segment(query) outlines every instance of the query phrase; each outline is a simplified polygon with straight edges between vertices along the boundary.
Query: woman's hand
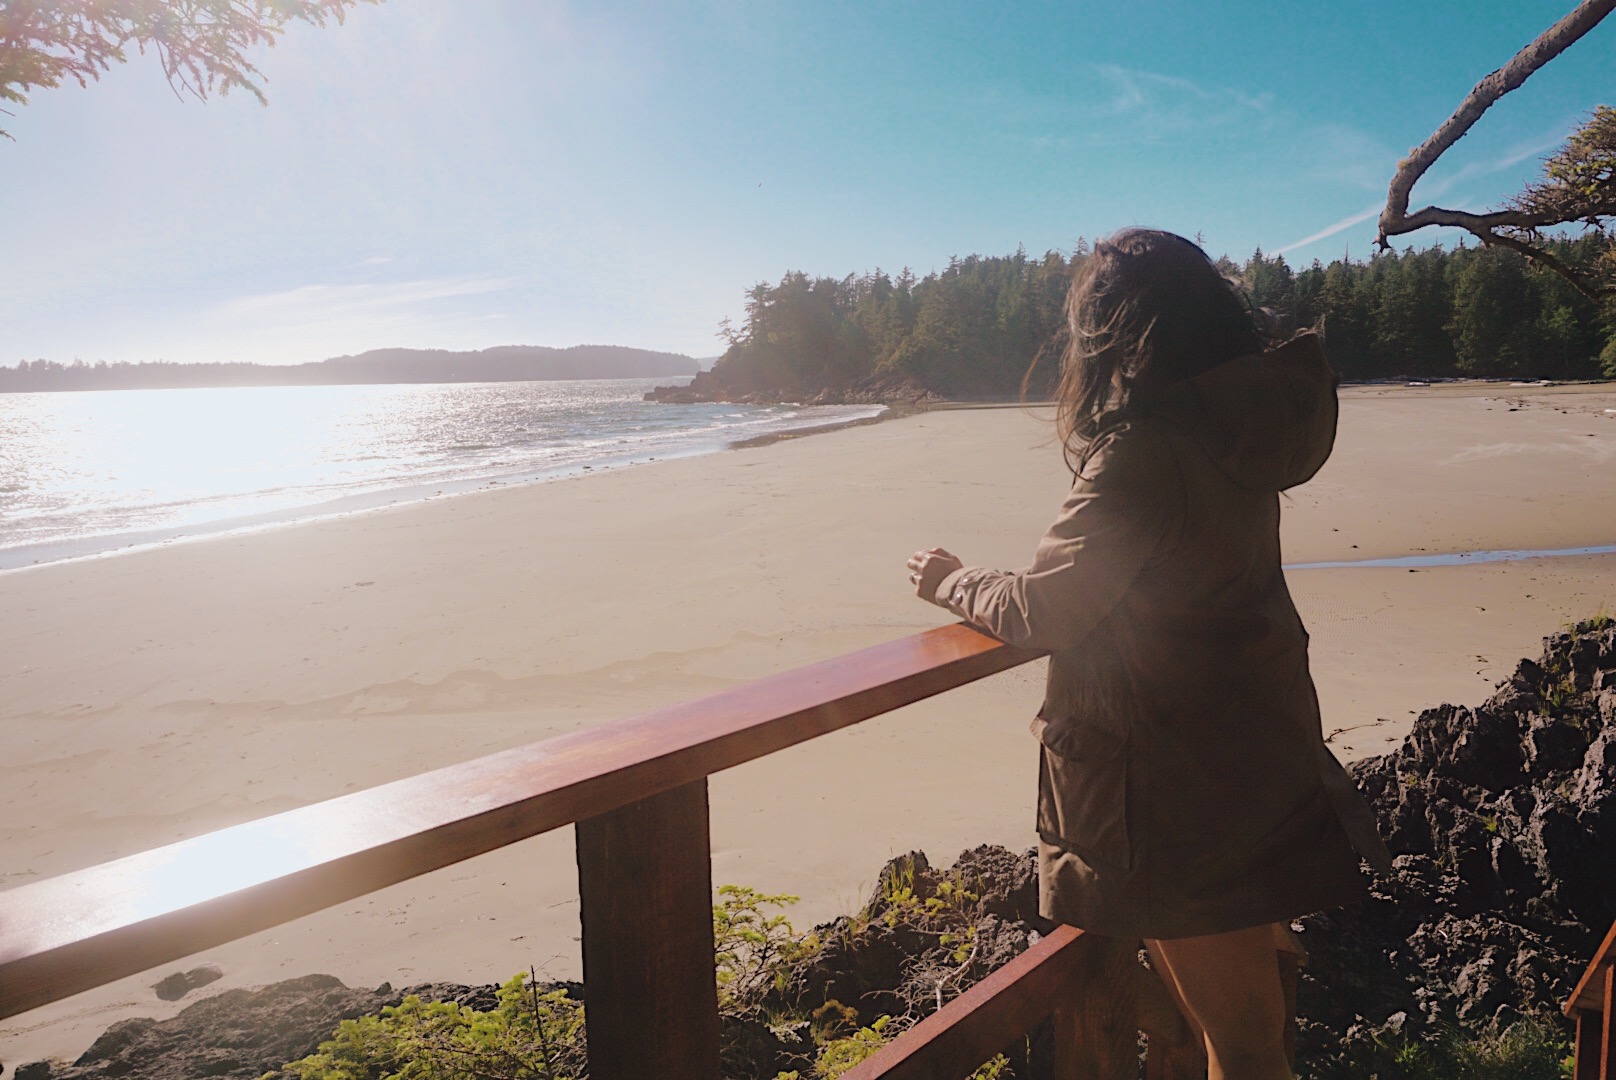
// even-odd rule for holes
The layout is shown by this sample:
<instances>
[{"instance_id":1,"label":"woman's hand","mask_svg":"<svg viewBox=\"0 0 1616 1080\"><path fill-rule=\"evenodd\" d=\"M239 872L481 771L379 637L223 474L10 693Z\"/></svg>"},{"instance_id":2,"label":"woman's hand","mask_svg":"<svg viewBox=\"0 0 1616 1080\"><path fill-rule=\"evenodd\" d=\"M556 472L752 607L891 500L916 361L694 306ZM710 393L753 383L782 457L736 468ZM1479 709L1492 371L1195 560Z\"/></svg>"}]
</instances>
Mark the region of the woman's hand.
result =
<instances>
[{"instance_id":1,"label":"woman's hand","mask_svg":"<svg viewBox=\"0 0 1616 1080\"><path fill-rule=\"evenodd\" d=\"M930 602L935 602L936 589L943 579L963 566L960 559L940 547L915 552L906 563L911 572L909 581L916 586L916 595Z\"/></svg>"}]
</instances>

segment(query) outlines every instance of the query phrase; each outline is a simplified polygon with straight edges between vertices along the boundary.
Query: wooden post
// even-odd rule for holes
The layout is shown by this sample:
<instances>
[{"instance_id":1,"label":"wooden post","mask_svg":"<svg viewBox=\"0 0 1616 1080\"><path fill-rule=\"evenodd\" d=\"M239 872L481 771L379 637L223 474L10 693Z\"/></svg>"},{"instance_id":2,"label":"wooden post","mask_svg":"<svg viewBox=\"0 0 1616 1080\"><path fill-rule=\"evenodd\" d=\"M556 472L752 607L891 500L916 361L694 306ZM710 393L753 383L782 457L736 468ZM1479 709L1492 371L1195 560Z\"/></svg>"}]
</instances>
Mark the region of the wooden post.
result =
<instances>
[{"instance_id":1,"label":"wooden post","mask_svg":"<svg viewBox=\"0 0 1616 1080\"><path fill-rule=\"evenodd\" d=\"M719 1031L714 966L711 865L707 784L705 778L576 823L589 1065L591 1080L716 1080L719 1076Z\"/></svg>"},{"instance_id":2,"label":"wooden post","mask_svg":"<svg viewBox=\"0 0 1616 1080\"><path fill-rule=\"evenodd\" d=\"M1208 1060L1203 1046L1192 1041L1168 1042L1147 1036L1146 1080L1206 1080L1208 1073Z\"/></svg>"},{"instance_id":3,"label":"wooden post","mask_svg":"<svg viewBox=\"0 0 1616 1080\"><path fill-rule=\"evenodd\" d=\"M1573 1008L1575 1026L1574 1051L1574 1080L1597 1080L1600 1066L1599 1015L1583 1008Z\"/></svg>"},{"instance_id":4,"label":"wooden post","mask_svg":"<svg viewBox=\"0 0 1616 1080\"><path fill-rule=\"evenodd\" d=\"M1138 943L1132 939L1084 937L1086 954L1077 978L1062 1005L1052 1015L1054 1039L1054 1080L1136 1080L1138 1073L1138 1026L1133 993Z\"/></svg>"},{"instance_id":5,"label":"wooden post","mask_svg":"<svg viewBox=\"0 0 1616 1080\"><path fill-rule=\"evenodd\" d=\"M1616 1052L1616 1044L1613 1040L1613 1028L1616 1024L1616 961L1605 967L1604 972L1602 1000L1602 1011L1599 1024L1599 1080L1616 1080L1616 1061L1612 1059Z\"/></svg>"}]
</instances>

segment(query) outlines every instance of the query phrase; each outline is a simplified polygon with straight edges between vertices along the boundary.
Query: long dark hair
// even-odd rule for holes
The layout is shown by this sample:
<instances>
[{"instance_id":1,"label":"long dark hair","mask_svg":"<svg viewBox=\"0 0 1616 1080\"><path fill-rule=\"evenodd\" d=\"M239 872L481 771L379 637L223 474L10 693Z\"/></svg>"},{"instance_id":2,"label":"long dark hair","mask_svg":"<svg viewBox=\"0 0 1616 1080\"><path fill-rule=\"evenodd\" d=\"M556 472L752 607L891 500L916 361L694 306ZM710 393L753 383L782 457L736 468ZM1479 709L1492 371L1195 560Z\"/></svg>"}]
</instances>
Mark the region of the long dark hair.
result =
<instances>
[{"instance_id":1,"label":"long dark hair","mask_svg":"<svg viewBox=\"0 0 1616 1080\"><path fill-rule=\"evenodd\" d=\"M1056 424L1068 465L1079 472L1093 443L1153 391L1200 374L1237 357L1260 351L1268 342L1257 315L1238 284L1224 276L1196 243L1175 234L1155 229L1128 228L1098 242L1074 274L1066 302L1066 337L1058 386Z\"/></svg>"}]
</instances>

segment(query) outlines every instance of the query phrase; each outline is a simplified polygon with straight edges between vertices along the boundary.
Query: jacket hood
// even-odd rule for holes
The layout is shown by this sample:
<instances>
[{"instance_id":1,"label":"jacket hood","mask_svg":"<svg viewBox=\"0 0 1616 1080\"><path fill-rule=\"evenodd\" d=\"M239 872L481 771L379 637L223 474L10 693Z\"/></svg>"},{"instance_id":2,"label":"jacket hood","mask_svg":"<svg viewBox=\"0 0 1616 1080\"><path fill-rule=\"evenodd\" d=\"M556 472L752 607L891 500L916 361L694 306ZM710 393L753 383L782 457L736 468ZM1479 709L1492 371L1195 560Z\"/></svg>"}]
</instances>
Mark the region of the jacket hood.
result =
<instances>
[{"instance_id":1,"label":"jacket hood","mask_svg":"<svg viewBox=\"0 0 1616 1080\"><path fill-rule=\"evenodd\" d=\"M1319 336L1308 332L1273 350L1241 357L1164 390L1149 411L1189 435L1241 487L1277 491L1296 486L1313 477L1330 455L1336 432L1338 405L1335 389L1338 379L1328 364Z\"/></svg>"}]
</instances>

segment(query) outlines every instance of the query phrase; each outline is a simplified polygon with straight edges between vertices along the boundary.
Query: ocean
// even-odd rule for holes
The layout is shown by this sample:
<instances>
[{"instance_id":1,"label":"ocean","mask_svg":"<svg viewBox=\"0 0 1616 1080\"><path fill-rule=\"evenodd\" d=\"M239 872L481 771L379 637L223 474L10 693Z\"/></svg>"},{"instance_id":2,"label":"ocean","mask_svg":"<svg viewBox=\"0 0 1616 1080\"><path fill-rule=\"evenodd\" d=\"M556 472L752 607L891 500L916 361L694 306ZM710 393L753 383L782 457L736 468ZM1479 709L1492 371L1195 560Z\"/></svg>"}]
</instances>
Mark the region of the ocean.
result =
<instances>
[{"instance_id":1,"label":"ocean","mask_svg":"<svg viewBox=\"0 0 1616 1080\"><path fill-rule=\"evenodd\" d=\"M0 571L177 539L300 520L721 450L739 441L878 415L881 406L666 405L640 400L651 386L687 380L658 379L102 391L0 395Z\"/></svg>"}]
</instances>

